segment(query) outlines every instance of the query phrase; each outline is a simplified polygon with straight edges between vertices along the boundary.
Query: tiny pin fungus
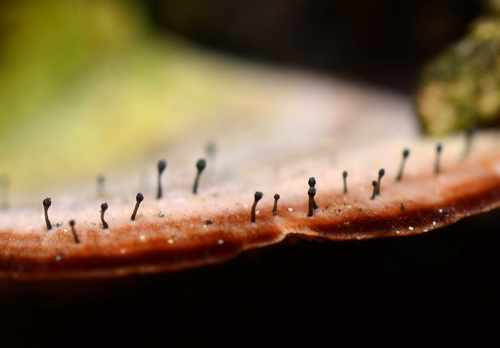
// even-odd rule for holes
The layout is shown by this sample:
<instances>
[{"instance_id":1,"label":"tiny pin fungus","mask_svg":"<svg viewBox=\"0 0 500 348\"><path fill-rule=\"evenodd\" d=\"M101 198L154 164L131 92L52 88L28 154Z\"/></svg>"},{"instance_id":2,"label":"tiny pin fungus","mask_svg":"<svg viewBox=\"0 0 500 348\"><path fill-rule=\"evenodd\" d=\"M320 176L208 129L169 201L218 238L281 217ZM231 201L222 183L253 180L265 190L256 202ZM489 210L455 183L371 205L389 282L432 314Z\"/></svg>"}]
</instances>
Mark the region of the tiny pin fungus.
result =
<instances>
[{"instance_id":1,"label":"tiny pin fungus","mask_svg":"<svg viewBox=\"0 0 500 348\"><path fill-rule=\"evenodd\" d=\"M200 176L203 171L206 167L206 160L204 159L199 159L196 164L197 172L193 187L193 194L197 194L198 192L198 185Z\"/></svg>"},{"instance_id":2,"label":"tiny pin fungus","mask_svg":"<svg viewBox=\"0 0 500 348\"><path fill-rule=\"evenodd\" d=\"M49 232L52 228L52 226L48 217L48 209L50 208L51 204L51 198L46 198L43 200L44 214L47 229Z\"/></svg>"},{"instance_id":3,"label":"tiny pin fungus","mask_svg":"<svg viewBox=\"0 0 500 348\"><path fill-rule=\"evenodd\" d=\"M277 210L278 200L280 199L280 195L276 193L274 196L273 214L273 216L277 216Z\"/></svg>"},{"instance_id":4,"label":"tiny pin fungus","mask_svg":"<svg viewBox=\"0 0 500 348\"><path fill-rule=\"evenodd\" d=\"M144 199L144 198L143 194L139 192L136 196L136 203L135 207L131 216L131 221L135 221L136 215L138 211L139 207L141 203Z\"/></svg>"},{"instance_id":5,"label":"tiny pin fungus","mask_svg":"<svg viewBox=\"0 0 500 348\"><path fill-rule=\"evenodd\" d=\"M256 207L258 202L262 199L263 195L263 193L258 191L254 193L254 202L251 209L251 222L254 223L256 222Z\"/></svg>"},{"instance_id":6,"label":"tiny pin fungus","mask_svg":"<svg viewBox=\"0 0 500 348\"><path fill-rule=\"evenodd\" d=\"M100 216L103 228L104 229L108 229L109 227L107 223L104 218L105 212L106 212L108 208L108 204L106 203L102 203L101 206L101 212Z\"/></svg>"},{"instance_id":7,"label":"tiny pin fungus","mask_svg":"<svg viewBox=\"0 0 500 348\"><path fill-rule=\"evenodd\" d=\"M167 162L164 160L160 160L157 165L158 173L158 179L157 194L157 198L158 200L161 199L163 194L162 191L161 177L167 166Z\"/></svg>"}]
</instances>

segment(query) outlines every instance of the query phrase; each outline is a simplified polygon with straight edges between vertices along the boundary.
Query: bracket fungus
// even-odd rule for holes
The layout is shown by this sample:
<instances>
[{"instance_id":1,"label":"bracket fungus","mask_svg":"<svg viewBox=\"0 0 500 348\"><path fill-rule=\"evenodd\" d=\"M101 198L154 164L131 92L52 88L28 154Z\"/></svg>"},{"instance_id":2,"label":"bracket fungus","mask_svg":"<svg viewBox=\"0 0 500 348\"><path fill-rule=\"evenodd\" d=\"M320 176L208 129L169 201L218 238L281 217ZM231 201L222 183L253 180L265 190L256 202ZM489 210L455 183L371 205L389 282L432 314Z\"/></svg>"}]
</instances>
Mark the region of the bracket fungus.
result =
<instances>
[{"instance_id":1,"label":"bracket fungus","mask_svg":"<svg viewBox=\"0 0 500 348\"><path fill-rule=\"evenodd\" d=\"M309 108L316 107L316 113L305 121L303 112L284 112L275 119L285 127L277 127L265 137L259 132L224 135L217 124L207 131L217 139L219 151L215 171L197 195L192 194L192 164L180 165L182 156L194 158L189 151L170 152L172 168L161 200L155 200L155 159L150 160L150 185L145 189L140 211L135 212L131 221L130 214L136 204L135 187L130 181L119 186L119 191L108 193L106 219L110 225L106 230L99 220L99 205L102 198L75 194L71 197L52 195L51 218L54 223L50 231L43 222L44 216L41 204L15 206L0 212L0 279L31 279L104 278L135 274L177 270L223 262L246 250L278 243L289 235L340 241L405 236L427 232L453 223L462 218L500 207L500 137L498 132L477 132L470 153L465 162L459 159L465 145L462 134L439 140L444 150L441 155L439 174L435 174L435 140L421 138L413 125L408 101L403 98L337 82L322 84L325 99L317 98L312 102L301 100ZM374 200L370 199L372 178L382 166L387 177L383 188ZM306 182L310 176L315 176L319 188L314 198L319 207L311 214ZM412 156L407 160L403 180L396 180L401 163L401 149L411 149ZM350 91L333 109L326 99L348 86ZM253 193L257 190L263 193L258 209L252 214ZM194 141L195 131L177 144L180 150ZM346 168L349 173L349 191L345 192L341 175ZM78 226L78 244L72 234L73 229L64 222L70 220ZM374 128L370 117L384 113L389 116L377 121L378 128ZM354 99L368 100L363 108L355 107L348 101ZM280 192L280 203L273 215L275 192ZM247 153L243 151L250 143L253 149ZM256 126L263 129L267 126L256 121ZM303 124L314 124L306 132ZM331 159L332 150L336 152L335 161ZM350 113L352 119L341 116ZM366 134L372 135L368 142Z\"/></svg>"},{"instance_id":2,"label":"bracket fungus","mask_svg":"<svg viewBox=\"0 0 500 348\"><path fill-rule=\"evenodd\" d=\"M337 79L243 63L199 50L177 39L167 38L170 54L137 34L132 41L117 23L116 45L130 54L120 61L113 55L102 55L111 60L85 63L85 80L67 94L70 101L48 100L27 126L3 130L1 162L8 180L2 180L0 222L0 279L22 279L26 280L107 278L136 274L172 271L224 262L247 250L275 244L291 235L340 241L407 236L427 232L500 206L500 133L479 131L465 142L462 135L436 139L422 139L408 97L353 84ZM105 172L106 190L102 178L95 197L95 176ZM203 155L206 159L198 162L194 188L192 162ZM318 187L311 186L307 196L307 179L314 177ZM371 200L372 183L378 171L378 177ZM405 158L402 176L401 149ZM466 145L467 158L460 161ZM379 180L385 175L382 191ZM202 152L208 142L211 150ZM32 156L42 149L43 156Z\"/></svg>"}]
</instances>

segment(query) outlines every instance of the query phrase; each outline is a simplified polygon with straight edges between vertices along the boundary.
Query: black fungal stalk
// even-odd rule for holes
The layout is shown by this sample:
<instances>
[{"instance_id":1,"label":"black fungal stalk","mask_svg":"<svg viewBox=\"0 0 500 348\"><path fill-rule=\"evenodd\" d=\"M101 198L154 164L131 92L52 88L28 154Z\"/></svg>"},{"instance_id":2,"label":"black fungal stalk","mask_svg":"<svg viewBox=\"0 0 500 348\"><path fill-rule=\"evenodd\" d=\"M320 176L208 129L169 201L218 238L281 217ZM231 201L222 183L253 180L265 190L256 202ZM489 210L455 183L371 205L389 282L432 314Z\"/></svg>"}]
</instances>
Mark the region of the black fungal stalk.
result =
<instances>
[{"instance_id":1,"label":"black fungal stalk","mask_svg":"<svg viewBox=\"0 0 500 348\"><path fill-rule=\"evenodd\" d=\"M373 180L372 183L373 189L373 193L371 199L372 200L374 200L376 195L377 181Z\"/></svg>"},{"instance_id":2,"label":"black fungal stalk","mask_svg":"<svg viewBox=\"0 0 500 348\"><path fill-rule=\"evenodd\" d=\"M104 196L105 192L105 178L103 175L99 175L97 179L97 193L100 197Z\"/></svg>"},{"instance_id":3,"label":"black fungal stalk","mask_svg":"<svg viewBox=\"0 0 500 348\"><path fill-rule=\"evenodd\" d=\"M158 173L158 185L157 198L158 200L162 198L162 193L161 176L167 166L167 162L164 160L160 160L157 165Z\"/></svg>"},{"instance_id":4,"label":"black fungal stalk","mask_svg":"<svg viewBox=\"0 0 500 348\"><path fill-rule=\"evenodd\" d=\"M135 221L136 215L139 208L140 204L144 199L144 197L142 193L138 193L136 196L136 204L133 212L131 216L131 221Z\"/></svg>"},{"instance_id":5,"label":"black fungal stalk","mask_svg":"<svg viewBox=\"0 0 500 348\"><path fill-rule=\"evenodd\" d=\"M402 203L400 203L401 212L402 210L404 212L406 210Z\"/></svg>"},{"instance_id":6,"label":"black fungal stalk","mask_svg":"<svg viewBox=\"0 0 500 348\"><path fill-rule=\"evenodd\" d=\"M346 179L348 175L348 172L346 171L344 171L342 175L343 175L344 192L344 194L347 194L348 190L347 189Z\"/></svg>"},{"instance_id":7,"label":"black fungal stalk","mask_svg":"<svg viewBox=\"0 0 500 348\"><path fill-rule=\"evenodd\" d=\"M401 181L402 179L403 171L406 160L408 157L410 153L409 149L404 149L403 152L403 156L400 168L398 175L396 179L396 181Z\"/></svg>"},{"instance_id":8,"label":"black fungal stalk","mask_svg":"<svg viewBox=\"0 0 500 348\"><path fill-rule=\"evenodd\" d=\"M196 164L197 172L193 188L193 194L197 194L198 188L199 179L201 174L206 167L206 160L204 159L199 159Z\"/></svg>"},{"instance_id":9,"label":"black fungal stalk","mask_svg":"<svg viewBox=\"0 0 500 348\"><path fill-rule=\"evenodd\" d=\"M252 206L251 213L251 222L254 223L256 222L256 207L259 200L263 198L263 193L258 191L256 191L254 197L254 202Z\"/></svg>"},{"instance_id":10,"label":"black fungal stalk","mask_svg":"<svg viewBox=\"0 0 500 348\"><path fill-rule=\"evenodd\" d=\"M206 176L210 177L213 173L216 153L216 144L212 141L211 141L207 143L205 152L205 156L209 164L205 172L206 172Z\"/></svg>"},{"instance_id":11,"label":"black fungal stalk","mask_svg":"<svg viewBox=\"0 0 500 348\"><path fill-rule=\"evenodd\" d=\"M52 229L52 226L49 220L48 215L48 210L51 205L51 198L47 198L43 200L44 212L45 220L47 228L49 231Z\"/></svg>"},{"instance_id":12,"label":"black fungal stalk","mask_svg":"<svg viewBox=\"0 0 500 348\"><path fill-rule=\"evenodd\" d=\"M278 200L280 199L280 195L276 193L274 196L273 214L273 216L277 216L277 210Z\"/></svg>"},{"instance_id":13,"label":"black fungal stalk","mask_svg":"<svg viewBox=\"0 0 500 348\"><path fill-rule=\"evenodd\" d=\"M476 131L476 127L472 125L468 127L465 133L465 145L464 150L462 154L461 159L463 161L465 161L470 151L472 143L472 139L474 134Z\"/></svg>"},{"instance_id":14,"label":"black fungal stalk","mask_svg":"<svg viewBox=\"0 0 500 348\"><path fill-rule=\"evenodd\" d=\"M436 157L434 169L434 172L436 176L439 175L440 169L440 158L442 151L442 144L438 143L436 147Z\"/></svg>"},{"instance_id":15,"label":"black fungal stalk","mask_svg":"<svg viewBox=\"0 0 500 348\"><path fill-rule=\"evenodd\" d=\"M73 236L76 243L77 244L81 243L80 242L77 234L74 227L75 226L75 222L74 220L70 220L69 223L70 224Z\"/></svg>"},{"instance_id":16,"label":"black fungal stalk","mask_svg":"<svg viewBox=\"0 0 500 348\"><path fill-rule=\"evenodd\" d=\"M314 177L310 177L312 178L309 178L308 183L309 187L311 188L315 188L316 182L316 181ZM316 204L316 203L313 198L313 209L315 210L319 208Z\"/></svg>"},{"instance_id":17,"label":"black fungal stalk","mask_svg":"<svg viewBox=\"0 0 500 348\"><path fill-rule=\"evenodd\" d=\"M103 203L102 205L101 203L101 220L103 227L103 229L108 229L109 226L108 225L104 219L104 215L107 209L108 209L108 205L107 203Z\"/></svg>"},{"instance_id":18,"label":"black fungal stalk","mask_svg":"<svg viewBox=\"0 0 500 348\"><path fill-rule=\"evenodd\" d=\"M310 187L308 191L309 200L308 209L308 217L313 217L313 211L316 209L314 208L315 204L314 197L316 193L316 189L314 187Z\"/></svg>"},{"instance_id":19,"label":"black fungal stalk","mask_svg":"<svg viewBox=\"0 0 500 348\"><path fill-rule=\"evenodd\" d=\"M215 156L216 150L216 146L214 142L209 142L206 147L206 154L207 158L210 158Z\"/></svg>"},{"instance_id":20,"label":"black fungal stalk","mask_svg":"<svg viewBox=\"0 0 500 348\"><path fill-rule=\"evenodd\" d=\"M381 178L385 175L385 171L384 169L380 169L378 173L378 179L376 187L376 195L380 195L380 190Z\"/></svg>"}]
</instances>

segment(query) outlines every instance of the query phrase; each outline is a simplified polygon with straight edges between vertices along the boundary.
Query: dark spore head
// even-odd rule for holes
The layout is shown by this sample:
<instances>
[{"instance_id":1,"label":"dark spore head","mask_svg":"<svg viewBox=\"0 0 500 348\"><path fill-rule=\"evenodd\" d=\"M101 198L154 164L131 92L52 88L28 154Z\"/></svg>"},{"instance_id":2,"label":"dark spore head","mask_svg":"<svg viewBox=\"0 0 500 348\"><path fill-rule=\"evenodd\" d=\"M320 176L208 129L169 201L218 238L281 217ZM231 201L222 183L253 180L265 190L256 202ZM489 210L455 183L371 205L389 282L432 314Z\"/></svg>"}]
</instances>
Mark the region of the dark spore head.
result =
<instances>
[{"instance_id":1,"label":"dark spore head","mask_svg":"<svg viewBox=\"0 0 500 348\"><path fill-rule=\"evenodd\" d=\"M256 191L254 197L255 201L258 202L261 198L262 200L263 194L263 193L258 191Z\"/></svg>"},{"instance_id":2,"label":"dark spore head","mask_svg":"<svg viewBox=\"0 0 500 348\"><path fill-rule=\"evenodd\" d=\"M70 220L69 223L72 228L74 228L75 224L75 220Z\"/></svg>"},{"instance_id":3,"label":"dark spore head","mask_svg":"<svg viewBox=\"0 0 500 348\"><path fill-rule=\"evenodd\" d=\"M279 194L275 194L274 197L275 200L279 200L280 199L280 195Z\"/></svg>"},{"instance_id":4,"label":"dark spore head","mask_svg":"<svg viewBox=\"0 0 500 348\"><path fill-rule=\"evenodd\" d=\"M343 176L344 180L348 175L348 172L346 171L343 172Z\"/></svg>"},{"instance_id":5,"label":"dark spore head","mask_svg":"<svg viewBox=\"0 0 500 348\"><path fill-rule=\"evenodd\" d=\"M45 198L43 201L43 205L45 209L48 209L51 205L51 198Z\"/></svg>"},{"instance_id":6,"label":"dark spore head","mask_svg":"<svg viewBox=\"0 0 500 348\"><path fill-rule=\"evenodd\" d=\"M101 203L101 211L104 212L108 209L108 205L107 203L103 203L102 205Z\"/></svg>"},{"instance_id":7,"label":"dark spore head","mask_svg":"<svg viewBox=\"0 0 500 348\"><path fill-rule=\"evenodd\" d=\"M385 170L384 169L380 169L378 173L379 174L379 178L383 177L385 174Z\"/></svg>"},{"instance_id":8,"label":"dark spore head","mask_svg":"<svg viewBox=\"0 0 500 348\"><path fill-rule=\"evenodd\" d=\"M408 149L404 149L403 152L403 158L405 158L405 159L409 156L410 152L410 150Z\"/></svg>"},{"instance_id":9,"label":"dark spore head","mask_svg":"<svg viewBox=\"0 0 500 348\"><path fill-rule=\"evenodd\" d=\"M442 151L442 145L443 144L439 143L436 145L436 151L439 155Z\"/></svg>"},{"instance_id":10,"label":"dark spore head","mask_svg":"<svg viewBox=\"0 0 500 348\"><path fill-rule=\"evenodd\" d=\"M196 164L196 167L199 173L201 173L206 167L206 160L204 159L199 159Z\"/></svg>"},{"instance_id":11,"label":"dark spore head","mask_svg":"<svg viewBox=\"0 0 500 348\"><path fill-rule=\"evenodd\" d=\"M216 146L214 142L210 142L207 144L206 151L207 156L213 156L215 154L216 150Z\"/></svg>"},{"instance_id":12,"label":"dark spore head","mask_svg":"<svg viewBox=\"0 0 500 348\"><path fill-rule=\"evenodd\" d=\"M167 162L164 160L160 160L157 165L158 171L160 175L161 175L166 168L167 166Z\"/></svg>"},{"instance_id":13,"label":"dark spore head","mask_svg":"<svg viewBox=\"0 0 500 348\"><path fill-rule=\"evenodd\" d=\"M314 188L316 184L316 179L314 177L310 177L308 181L308 183L309 187L310 187Z\"/></svg>"},{"instance_id":14,"label":"dark spore head","mask_svg":"<svg viewBox=\"0 0 500 348\"><path fill-rule=\"evenodd\" d=\"M143 194L139 192L138 194L137 192L136 198L136 202L140 203L141 202L145 199L144 198Z\"/></svg>"}]
</instances>

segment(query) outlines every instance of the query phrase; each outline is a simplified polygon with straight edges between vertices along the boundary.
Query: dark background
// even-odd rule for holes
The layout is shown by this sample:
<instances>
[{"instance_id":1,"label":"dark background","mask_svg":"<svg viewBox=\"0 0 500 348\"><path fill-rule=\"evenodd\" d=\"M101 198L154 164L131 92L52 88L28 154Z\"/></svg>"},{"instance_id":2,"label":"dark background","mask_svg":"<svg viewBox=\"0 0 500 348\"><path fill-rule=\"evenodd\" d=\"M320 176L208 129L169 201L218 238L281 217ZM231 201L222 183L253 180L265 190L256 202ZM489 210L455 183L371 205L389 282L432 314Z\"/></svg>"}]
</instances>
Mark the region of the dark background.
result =
<instances>
[{"instance_id":1,"label":"dark background","mask_svg":"<svg viewBox=\"0 0 500 348\"><path fill-rule=\"evenodd\" d=\"M225 264L170 274L131 277L107 284L104 289L83 297L71 295L73 291L95 286L89 283L71 282L40 284L23 283L0 306L0 340L23 346L47 344L73 346L77 345L122 346L129 344L144 346L232 346L337 345L402 346L406 347L478 345L498 329L500 304L498 283L500 211L496 211L482 216L464 220L450 227L417 236L359 242L287 242L258 251L248 252ZM392 1L283 1L248 0L232 1L146 1L158 32L167 29L187 36L206 46L223 50L232 54L279 64L338 74L408 92L414 89L421 64L463 33L468 22L479 14L480 5L473 1Z\"/></svg>"},{"instance_id":2,"label":"dark background","mask_svg":"<svg viewBox=\"0 0 500 348\"><path fill-rule=\"evenodd\" d=\"M464 34L468 24L480 15L483 9L482 2L478 0L265 0L222 0L212 1L190 0L147 0L146 4L158 31L167 30L180 34L206 46L241 56L290 66L317 70L367 81L408 92L413 90L422 64Z\"/></svg>"}]
</instances>

